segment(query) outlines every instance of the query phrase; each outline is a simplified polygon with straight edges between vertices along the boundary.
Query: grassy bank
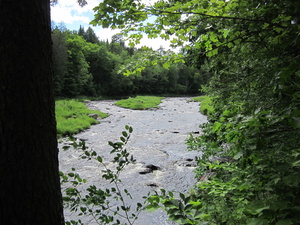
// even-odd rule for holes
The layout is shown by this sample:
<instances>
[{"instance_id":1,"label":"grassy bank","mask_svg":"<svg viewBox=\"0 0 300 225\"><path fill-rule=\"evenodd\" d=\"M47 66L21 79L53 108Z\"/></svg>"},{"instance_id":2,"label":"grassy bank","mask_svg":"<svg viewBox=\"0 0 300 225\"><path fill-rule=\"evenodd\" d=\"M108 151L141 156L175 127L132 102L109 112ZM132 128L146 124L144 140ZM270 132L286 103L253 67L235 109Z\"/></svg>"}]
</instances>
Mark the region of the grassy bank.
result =
<instances>
[{"instance_id":1,"label":"grassy bank","mask_svg":"<svg viewBox=\"0 0 300 225\"><path fill-rule=\"evenodd\" d=\"M147 96L137 96L134 98L130 98L121 100L116 102L115 105L125 108L128 108L136 110L143 110L151 108L158 108L159 104L160 104L162 99L164 99L163 97Z\"/></svg>"},{"instance_id":2,"label":"grassy bank","mask_svg":"<svg viewBox=\"0 0 300 225\"><path fill-rule=\"evenodd\" d=\"M58 136L61 136L74 134L79 132L90 127L92 125L97 123L99 122L95 119L89 116L89 114L97 114L99 117L104 118L108 116L108 115L99 111L93 110L88 109L85 105L84 103L80 102L77 100L57 100L56 102L56 106L55 113L56 111L57 130Z\"/></svg>"},{"instance_id":3,"label":"grassy bank","mask_svg":"<svg viewBox=\"0 0 300 225\"><path fill-rule=\"evenodd\" d=\"M200 102L200 112L205 115L210 116L214 111L212 104L212 98L208 96L198 96L200 97L195 97L191 99L194 101Z\"/></svg>"}]
</instances>

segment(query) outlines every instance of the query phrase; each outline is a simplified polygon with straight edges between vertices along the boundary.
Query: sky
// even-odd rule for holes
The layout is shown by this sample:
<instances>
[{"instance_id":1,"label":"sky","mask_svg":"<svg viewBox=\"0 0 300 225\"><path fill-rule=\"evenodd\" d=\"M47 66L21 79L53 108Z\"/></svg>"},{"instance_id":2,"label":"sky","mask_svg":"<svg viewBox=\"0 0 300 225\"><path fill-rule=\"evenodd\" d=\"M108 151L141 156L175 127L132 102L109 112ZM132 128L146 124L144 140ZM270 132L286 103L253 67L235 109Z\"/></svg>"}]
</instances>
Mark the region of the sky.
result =
<instances>
[{"instance_id":1,"label":"sky","mask_svg":"<svg viewBox=\"0 0 300 225\"><path fill-rule=\"evenodd\" d=\"M82 7L79 6L76 0L59 0L55 6L51 6L51 20L55 22L55 24L64 23L67 29L79 31L78 30L81 24L86 30L89 26L93 29L100 40L107 40L111 41L111 37L119 32L117 31L119 30L103 29L99 26L94 27L88 23L93 19L94 12L93 8L100 4L101 0L87 0L88 4L86 6ZM135 47L147 46L152 48L155 50L159 49L162 45L165 49L169 49L169 43L161 39L151 39L143 38L140 45Z\"/></svg>"}]
</instances>

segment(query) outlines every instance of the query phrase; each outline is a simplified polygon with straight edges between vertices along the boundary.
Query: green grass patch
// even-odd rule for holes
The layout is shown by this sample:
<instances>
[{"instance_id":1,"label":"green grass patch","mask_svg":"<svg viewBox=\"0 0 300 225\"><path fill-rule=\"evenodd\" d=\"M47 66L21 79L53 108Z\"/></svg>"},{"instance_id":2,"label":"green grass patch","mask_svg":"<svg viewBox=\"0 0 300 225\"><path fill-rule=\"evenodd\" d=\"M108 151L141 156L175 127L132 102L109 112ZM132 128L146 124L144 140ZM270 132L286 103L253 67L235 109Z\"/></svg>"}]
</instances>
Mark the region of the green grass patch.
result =
<instances>
[{"instance_id":1,"label":"green grass patch","mask_svg":"<svg viewBox=\"0 0 300 225\"><path fill-rule=\"evenodd\" d=\"M213 106L212 105L212 98L209 96L198 96L200 97L195 97L191 99L194 101L200 102L200 112L205 115L209 116L213 114L214 110Z\"/></svg>"},{"instance_id":2,"label":"green grass patch","mask_svg":"<svg viewBox=\"0 0 300 225\"><path fill-rule=\"evenodd\" d=\"M162 99L164 99L164 97L146 96L136 96L135 98L131 98L120 100L115 103L115 105L125 108L127 108L137 110L143 110L153 108L158 108L159 104L160 104Z\"/></svg>"},{"instance_id":3,"label":"green grass patch","mask_svg":"<svg viewBox=\"0 0 300 225\"><path fill-rule=\"evenodd\" d=\"M97 120L89 116L89 114L97 114L99 117L104 118L108 116L108 114L99 111L93 110L88 109L85 104L76 100L57 100L55 106L56 104L55 110L56 114L57 128L57 132L58 136L62 136L75 134L85 129L90 128L91 125L99 123Z\"/></svg>"}]
</instances>

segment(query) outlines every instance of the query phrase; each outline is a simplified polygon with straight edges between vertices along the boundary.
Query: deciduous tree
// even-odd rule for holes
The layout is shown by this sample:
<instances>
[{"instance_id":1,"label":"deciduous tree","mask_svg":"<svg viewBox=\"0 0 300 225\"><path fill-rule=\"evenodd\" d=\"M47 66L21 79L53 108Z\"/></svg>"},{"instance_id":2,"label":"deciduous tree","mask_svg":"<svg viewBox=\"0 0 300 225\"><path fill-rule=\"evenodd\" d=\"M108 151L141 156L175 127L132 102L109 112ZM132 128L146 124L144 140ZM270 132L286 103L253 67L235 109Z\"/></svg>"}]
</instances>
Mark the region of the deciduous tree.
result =
<instances>
[{"instance_id":1,"label":"deciduous tree","mask_svg":"<svg viewBox=\"0 0 300 225\"><path fill-rule=\"evenodd\" d=\"M1 38L0 47L0 146L0 224L19 225L60 225L64 224L63 211L60 188L58 164L58 155L54 109L51 61L50 5L49 0L36 0L20 1L0 0L0 34Z\"/></svg>"},{"instance_id":2,"label":"deciduous tree","mask_svg":"<svg viewBox=\"0 0 300 225\"><path fill-rule=\"evenodd\" d=\"M170 40L174 46L184 46L183 57L196 66L208 69L210 73L214 74L209 87L206 89L208 94L213 96L215 111L209 123L205 125L205 135L188 143L205 150L198 171L201 178L206 168L213 170L215 176L210 177L210 181L197 184L195 195L187 197L182 194L180 203L164 193L162 202L169 211L171 218L183 224L199 224L203 223L218 224L299 224L299 211L300 165L299 161L300 109L300 26L299 22L300 2L293 0L282 1L278 0L204 0L187 0L183 1L171 0L156 1L152 4L141 0L117 1L104 0L97 8L93 23L108 27L122 29L123 35L134 39L137 44L143 35L153 38L159 37ZM141 60L132 67L139 72L150 62ZM228 162L220 162L220 155L230 157ZM154 207L156 207L158 197L154 196ZM207 160L217 157L213 162Z\"/></svg>"}]
</instances>

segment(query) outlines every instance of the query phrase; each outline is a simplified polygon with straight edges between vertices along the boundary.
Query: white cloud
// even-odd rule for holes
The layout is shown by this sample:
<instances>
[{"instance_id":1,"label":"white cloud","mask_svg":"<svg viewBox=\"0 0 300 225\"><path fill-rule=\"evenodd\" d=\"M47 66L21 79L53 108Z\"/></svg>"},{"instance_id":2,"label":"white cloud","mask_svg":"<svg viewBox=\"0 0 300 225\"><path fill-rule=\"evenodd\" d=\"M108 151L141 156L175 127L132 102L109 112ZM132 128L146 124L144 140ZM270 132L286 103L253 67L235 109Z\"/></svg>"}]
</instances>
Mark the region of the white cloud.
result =
<instances>
[{"instance_id":1,"label":"white cloud","mask_svg":"<svg viewBox=\"0 0 300 225\"><path fill-rule=\"evenodd\" d=\"M58 23L63 22L66 24L67 29L74 30L78 30L80 24L86 28L91 25L88 24L93 18L94 13L93 8L101 3L102 0L87 0L88 4L86 6L82 7L79 6L76 0L59 0L57 5L51 7L51 18L54 22ZM144 37L139 45L135 46L137 47L148 46L155 50L159 49L162 45L165 49L169 49L169 42L159 38L157 39L149 39ZM103 29L97 25L96 27L92 27L100 40L107 40L111 41L111 37L119 32L121 30ZM144 0L144 3L148 4L153 4L156 0Z\"/></svg>"},{"instance_id":2,"label":"white cloud","mask_svg":"<svg viewBox=\"0 0 300 225\"><path fill-rule=\"evenodd\" d=\"M110 41L113 35L114 35L120 32L120 30L116 29L114 30L107 28L104 29L100 27L92 27L94 30L97 36L100 40L104 40L104 41L108 40Z\"/></svg>"},{"instance_id":3,"label":"white cloud","mask_svg":"<svg viewBox=\"0 0 300 225\"><path fill-rule=\"evenodd\" d=\"M56 22L59 23L59 22L63 22L67 24L71 24L76 21L83 22L81 23L87 24L90 22L92 18L90 18L86 15L84 14L89 13L93 13L93 8L98 5L102 1L96 0L88 0L88 4L86 6L82 7L79 6L76 0L59 0L57 4L56 5L51 7L51 19Z\"/></svg>"},{"instance_id":4,"label":"white cloud","mask_svg":"<svg viewBox=\"0 0 300 225\"><path fill-rule=\"evenodd\" d=\"M145 37L141 40L141 43L136 47L140 47L145 46L150 47L154 50L156 50L162 47L166 49L170 49L169 42L160 38L153 39L149 39Z\"/></svg>"},{"instance_id":5,"label":"white cloud","mask_svg":"<svg viewBox=\"0 0 300 225\"><path fill-rule=\"evenodd\" d=\"M54 22L60 23L58 22L63 22L66 24L71 24L76 21L81 21L84 23L89 23L90 19L86 16L74 15L71 8L60 7L56 6L57 7L53 8L52 7L51 18Z\"/></svg>"}]
</instances>

